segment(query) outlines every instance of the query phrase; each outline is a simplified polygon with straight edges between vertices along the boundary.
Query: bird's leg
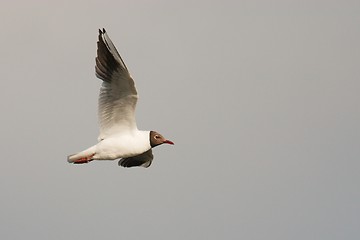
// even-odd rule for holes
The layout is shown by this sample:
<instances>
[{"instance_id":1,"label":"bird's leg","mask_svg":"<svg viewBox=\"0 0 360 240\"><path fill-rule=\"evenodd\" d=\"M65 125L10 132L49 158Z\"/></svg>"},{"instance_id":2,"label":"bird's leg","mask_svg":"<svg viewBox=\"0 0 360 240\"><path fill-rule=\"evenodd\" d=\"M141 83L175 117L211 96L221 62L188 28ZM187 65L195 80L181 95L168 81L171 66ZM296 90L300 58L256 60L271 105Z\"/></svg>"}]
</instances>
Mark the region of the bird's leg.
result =
<instances>
[{"instance_id":1,"label":"bird's leg","mask_svg":"<svg viewBox=\"0 0 360 240\"><path fill-rule=\"evenodd\" d=\"M94 160L91 158L96 154L92 154L92 155L81 158L78 159L73 162L75 164L81 164L88 163Z\"/></svg>"}]
</instances>

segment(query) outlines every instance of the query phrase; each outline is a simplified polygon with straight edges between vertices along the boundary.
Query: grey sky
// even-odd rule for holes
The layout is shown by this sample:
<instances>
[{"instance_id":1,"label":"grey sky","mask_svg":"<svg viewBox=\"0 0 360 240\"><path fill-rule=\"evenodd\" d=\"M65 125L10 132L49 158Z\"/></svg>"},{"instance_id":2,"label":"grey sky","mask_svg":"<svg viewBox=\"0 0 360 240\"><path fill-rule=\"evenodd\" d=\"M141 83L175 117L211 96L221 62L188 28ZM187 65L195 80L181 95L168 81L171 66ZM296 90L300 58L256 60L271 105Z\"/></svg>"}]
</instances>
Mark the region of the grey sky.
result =
<instances>
[{"instance_id":1,"label":"grey sky","mask_svg":"<svg viewBox=\"0 0 360 240\"><path fill-rule=\"evenodd\" d=\"M0 239L7 239L300 239L359 239L360 205L359 175L360 111L359 102L360 76L360 1L66 1L58 2L36 1L1 1L0 6L1 38L0 42L1 96L1 143L2 165L0 169ZM175 146L163 146L154 150L155 160L150 168L123 169L117 166L117 162L93 162L87 165L76 166L66 163L66 156L94 144L97 138L97 97L101 81L95 78L94 69L98 28L106 28L133 76L140 96L137 111L138 127L145 130L156 130L175 142Z\"/></svg>"}]
</instances>

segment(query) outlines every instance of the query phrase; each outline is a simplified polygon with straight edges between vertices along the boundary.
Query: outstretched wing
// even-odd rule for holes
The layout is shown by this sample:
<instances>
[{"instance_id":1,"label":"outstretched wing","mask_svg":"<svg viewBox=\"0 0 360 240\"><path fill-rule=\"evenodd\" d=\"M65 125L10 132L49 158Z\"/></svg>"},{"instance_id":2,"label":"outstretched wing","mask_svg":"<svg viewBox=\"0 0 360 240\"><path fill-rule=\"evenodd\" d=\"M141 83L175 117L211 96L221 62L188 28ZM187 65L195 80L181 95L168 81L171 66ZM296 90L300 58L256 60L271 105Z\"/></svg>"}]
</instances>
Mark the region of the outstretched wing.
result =
<instances>
[{"instance_id":1,"label":"outstretched wing","mask_svg":"<svg viewBox=\"0 0 360 240\"><path fill-rule=\"evenodd\" d=\"M150 166L152 162L153 158L152 149L149 149L149 150L139 155L132 157L120 159L120 160L118 163L119 166L128 167L130 167L141 166L146 168Z\"/></svg>"},{"instance_id":2,"label":"outstretched wing","mask_svg":"<svg viewBox=\"0 0 360 240\"><path fill-rule=\"evenodd\" d=\"M111 40L104 29L99 31L99 35L97 44L96 71L96 76L104 81L100 89L98 113L99 117L100 130L99 141L111 135L121 132L127 132L137 129L135 117L135 110L138 97L135 85L126 66Z\"/></svg>"}]
</instances>

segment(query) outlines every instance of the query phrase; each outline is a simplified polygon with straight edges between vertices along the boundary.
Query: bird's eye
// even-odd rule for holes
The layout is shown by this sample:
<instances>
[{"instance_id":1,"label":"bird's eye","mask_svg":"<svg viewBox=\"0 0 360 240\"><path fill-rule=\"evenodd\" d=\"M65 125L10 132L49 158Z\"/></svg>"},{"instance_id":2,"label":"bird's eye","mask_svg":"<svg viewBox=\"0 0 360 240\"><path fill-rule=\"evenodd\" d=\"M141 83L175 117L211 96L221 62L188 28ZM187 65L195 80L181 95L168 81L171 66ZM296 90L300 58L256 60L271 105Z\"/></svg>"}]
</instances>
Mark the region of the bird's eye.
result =
<instances>
[{"instance_id":1,"label":"bird's eye","mask_svg":"<svg viewBox=\"0 0 360 240\"><path fill-rule=\"evenodd\" d=\"M159 135L155 135L154 137L155 139L159 139L161 137Z\"/></svg>"}]
</instances>

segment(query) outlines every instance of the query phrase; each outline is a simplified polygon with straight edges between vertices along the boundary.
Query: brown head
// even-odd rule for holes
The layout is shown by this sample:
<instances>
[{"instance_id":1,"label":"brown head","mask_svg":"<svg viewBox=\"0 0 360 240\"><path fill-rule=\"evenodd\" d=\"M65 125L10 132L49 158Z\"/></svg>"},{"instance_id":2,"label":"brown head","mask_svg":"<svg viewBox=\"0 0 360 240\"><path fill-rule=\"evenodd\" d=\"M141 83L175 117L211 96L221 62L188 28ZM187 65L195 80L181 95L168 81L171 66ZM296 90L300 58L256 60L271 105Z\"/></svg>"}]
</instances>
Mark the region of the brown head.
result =
<instances>
[{"instance_id":1,"label":"brown head","mask_svg":"<svg viewBox=\"0 0 360 240\"><path fill-rule=\"evenodd\" d=\"M154 131L150 131L150 144L152 148L162 144L165 143L173 145L175 144L171 141L166 139L160 134Z\"/></svg>"}]
</instances>

